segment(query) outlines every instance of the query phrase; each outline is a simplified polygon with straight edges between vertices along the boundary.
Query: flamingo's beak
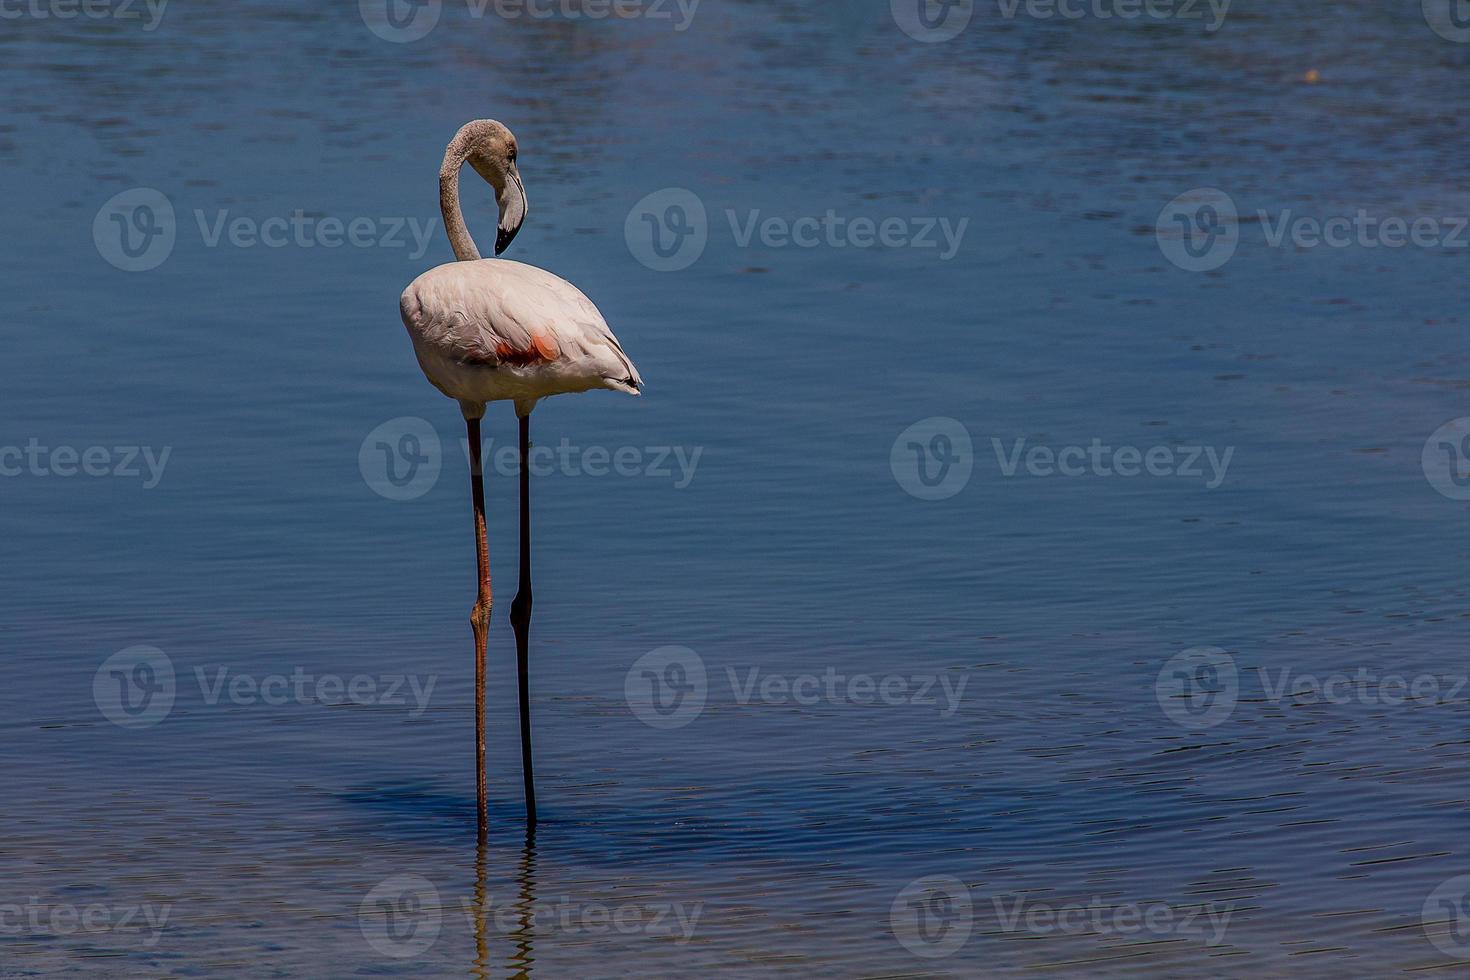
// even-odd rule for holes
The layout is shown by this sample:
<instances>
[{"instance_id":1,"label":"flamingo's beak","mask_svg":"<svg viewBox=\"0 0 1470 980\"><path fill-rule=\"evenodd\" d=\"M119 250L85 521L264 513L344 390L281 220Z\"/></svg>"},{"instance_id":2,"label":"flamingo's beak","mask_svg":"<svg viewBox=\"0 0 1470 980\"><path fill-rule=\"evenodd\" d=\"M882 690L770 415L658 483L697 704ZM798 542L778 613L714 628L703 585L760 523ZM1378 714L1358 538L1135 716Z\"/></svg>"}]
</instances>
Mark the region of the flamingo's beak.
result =
<instances>
[{"instance_id":1,"label":"flamingo's beak","mask_svg":"<svg viewBox=\"0 0 1470 980\"><path fill-rule=\"evenodd\" d=\"M517 168L512 163L508 171L508 177L499 196L499 218L495 248L495 255L499 255L508 247L519 231L528 212L528 206L524 190Z\"/></svg>"}]
</instances>

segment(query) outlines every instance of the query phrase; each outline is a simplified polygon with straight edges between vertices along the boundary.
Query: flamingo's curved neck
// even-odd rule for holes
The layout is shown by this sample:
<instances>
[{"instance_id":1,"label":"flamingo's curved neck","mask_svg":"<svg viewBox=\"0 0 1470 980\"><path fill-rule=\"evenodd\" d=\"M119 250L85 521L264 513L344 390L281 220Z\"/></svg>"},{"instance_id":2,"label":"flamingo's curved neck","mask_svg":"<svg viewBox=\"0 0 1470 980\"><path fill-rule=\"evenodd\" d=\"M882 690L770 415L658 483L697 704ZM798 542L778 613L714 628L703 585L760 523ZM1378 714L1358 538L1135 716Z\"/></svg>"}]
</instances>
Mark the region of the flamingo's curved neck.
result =
<instances>
[{"instance_id":1,"label":"flamingo's curved neck","mask_svg":"<svg viewBox=\"0 0 1470 980\"><path fill-rule=\"evenodd\" d=\"M457 260L462 261L479 260L481 256L464 220L459 199L459 173L468 155L468 149L460 134L448 147L439 177L441 210L447 235Z\"/></svg>"}]
</instances>

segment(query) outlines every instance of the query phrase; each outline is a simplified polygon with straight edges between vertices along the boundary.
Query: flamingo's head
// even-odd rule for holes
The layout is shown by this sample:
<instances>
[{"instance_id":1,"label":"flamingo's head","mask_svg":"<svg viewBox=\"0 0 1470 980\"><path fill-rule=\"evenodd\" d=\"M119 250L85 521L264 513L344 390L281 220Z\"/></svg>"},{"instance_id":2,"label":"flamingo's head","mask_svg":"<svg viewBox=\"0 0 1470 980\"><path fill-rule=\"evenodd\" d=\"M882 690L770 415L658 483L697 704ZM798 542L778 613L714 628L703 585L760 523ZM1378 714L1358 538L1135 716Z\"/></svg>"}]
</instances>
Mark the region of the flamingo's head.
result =
<instances>
[{"instance_id":1,"label":"flamingo's head","mask_svg":"<svg viewBox=\"0 0 1470 980\"><path fill-rule=\"evenodd\" d=\"M499 214L494 252L497 256L507 248L518 232L528 212L527 200L517 166L517 140L509 129L496 120L482 119L466 124L456 137L456 142L462 141L466 151L465 159L495 190Z\"/></svg>"}]
</instances>

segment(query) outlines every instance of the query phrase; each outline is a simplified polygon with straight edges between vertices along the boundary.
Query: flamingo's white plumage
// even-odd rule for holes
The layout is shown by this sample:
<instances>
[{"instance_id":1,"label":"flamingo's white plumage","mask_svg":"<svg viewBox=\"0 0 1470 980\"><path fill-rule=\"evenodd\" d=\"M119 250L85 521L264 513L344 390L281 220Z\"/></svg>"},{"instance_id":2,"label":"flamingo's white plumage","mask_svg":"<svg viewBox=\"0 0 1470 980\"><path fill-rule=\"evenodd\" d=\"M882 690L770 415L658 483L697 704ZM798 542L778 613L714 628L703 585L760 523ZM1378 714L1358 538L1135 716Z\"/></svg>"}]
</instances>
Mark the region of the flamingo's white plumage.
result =
<instances>
[{"instance_id":1,"label":"flamingo's white plumage","mask_svg":"<svg viewBox=\"0 0 1470 980\"><path fill-rule=\"evenodd\" d=\"M401 312L423 372L440 391L468 407L465 414L482 413L486 401L515 400L518 414L526 415L539 397L604 388L637 395L641 377L594 304L575 286L545 270L501 258L444 264L421 275L401 295Z\"/></svg>"},{"instance_id":2,"label":"flamingo's white plumage","mask_svg":"<svg viewBox=\"0 0 1470 980\"><path fill-rule=\"evenodd\" d=\"M458 193L460 172L466 162L495 189L499 214L496 254L501 254L517 233L529 209L516 163L518 143L508 129L494 120L477 120L462 127L447 147L440 173L440 201L445 227L457 261L426 272L409 285L400 298L400 309L422 370L434 386L459 402L468 430L480 591L470 617L475 639L476 762L479 828L482 841L488 828L484 733L486 648L492 599L485 525L480 423L488 401L514 400L520 426L520 583L509 617L516 633L523 779L529 824L535 825L536 812L530 738L528 678L528 640L531 609L529 487L529 414L540 397L603 388L638 395L643 380L593 303L572 284L539 268L506 260L482 258L464 222Z\"/></svg>"}]
</instances>

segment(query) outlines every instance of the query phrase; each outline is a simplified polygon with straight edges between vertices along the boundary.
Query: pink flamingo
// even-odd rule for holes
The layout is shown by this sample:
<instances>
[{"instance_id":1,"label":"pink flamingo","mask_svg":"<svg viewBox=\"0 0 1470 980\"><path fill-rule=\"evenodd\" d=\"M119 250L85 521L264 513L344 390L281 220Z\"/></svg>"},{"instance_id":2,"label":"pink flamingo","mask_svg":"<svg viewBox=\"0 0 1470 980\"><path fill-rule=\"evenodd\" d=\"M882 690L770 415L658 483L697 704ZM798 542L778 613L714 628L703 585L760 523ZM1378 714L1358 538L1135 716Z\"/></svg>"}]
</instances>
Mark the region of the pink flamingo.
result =
<instances>
[{"instance_id":1,"label":"pink flamingo","mask_svg":"<svg viewBox=\"0 0 1470 980\"><path fill-rule=\"evenodd\" d=\"M603 388L638 396L643 380L594 304L573 285L542 269L508 260L482 259L464 221L459 201L459 173L466 162L495 190L499 213L495 255L502 253L516 235L527 213L527 200L517 166L517 142L511 131L495 120L482 119L463 125L448 146L439 175L441 212L457 262L434 267L413 281L401 295L401 313L423 373L443 394L458 401L467 425L479 581L478 596L470 616L475 645L475 705L477 796L480 834L484 836L488 820L485 753L485 686L487 631L493 605L485 521L480 422L489 401L512 400L519 420L520 582L509 613L516 637L523 778L528 825L536 824L528 690L528 643L532 601L530 551L529 416L539 398Z\"/></svg>"}]
</instances>

